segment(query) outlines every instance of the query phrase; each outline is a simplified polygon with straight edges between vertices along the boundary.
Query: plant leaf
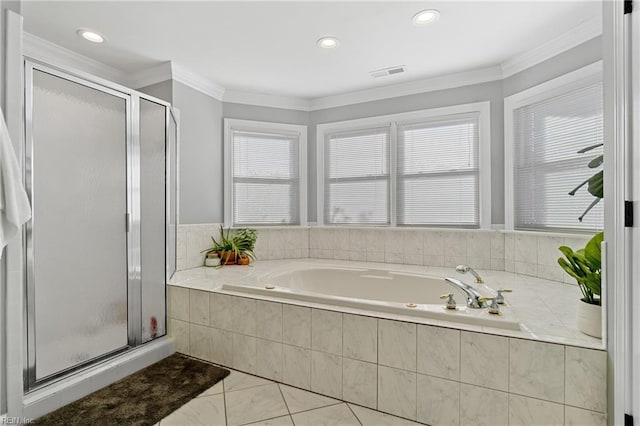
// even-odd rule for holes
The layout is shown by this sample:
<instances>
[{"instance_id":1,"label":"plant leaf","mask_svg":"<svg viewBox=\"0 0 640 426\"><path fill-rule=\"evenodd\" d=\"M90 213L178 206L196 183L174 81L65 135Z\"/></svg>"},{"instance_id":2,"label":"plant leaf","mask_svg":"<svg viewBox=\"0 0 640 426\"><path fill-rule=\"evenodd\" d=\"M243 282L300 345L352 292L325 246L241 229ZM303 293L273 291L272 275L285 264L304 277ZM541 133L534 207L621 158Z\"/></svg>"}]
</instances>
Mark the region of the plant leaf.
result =
<instances>
[{"instance_id":1,"label":"plant leaf","mask_svg":"<svg viewBox=\"0 0 640 426\"><path fill-rule=\"evenodd\" d=\"M601 200L601 198L595 198L590 204L580 217L578 217L578 219L581 223L588 212L594 208Z\"/></svg>"},{"instance_id":2,"label":"plant leaf","mask_svg":"<svg viewBox=\"0 0 640 426\"><path fill-rule=\"evenodd\" d=\"M603 155L600 155L589 162L588 167L591 168L596 168L603 164Z\"/></svg>"},{"instance_id":3,"label":"plant leaf","mask_svg":"<svg viewBox=\"0 0 640 426\"><path fill-rule=\"evenodd\" d=\"M587 276L584 280L584 284L592 293L596 295L600 295L601 291L601 277L599 273L595 274L592 274Z\"/></svg>"},{"instance_id":4,"label":"plant leaf","mask_svg":"<svg viewBox=\"0 0 640 426\"><path fill-rule=\"evenodd\" d=\"M592 177L588 179L588 191L595 197L599 198L603 198L603 171L600 171L592 176Z\"/></svg>"},{"instance_id":5,"label":"plant leaf","mask_svg":"<svg viewBox=\"0 0 640 426\"><path fill-rule=\"evenodd\" d=\"M596 148L603 146L603 143L597 143L599 144L595 144L582 149L576 152L579 153L585 153L590 151Z\"/></svg>"},{"instance_id":6,"label":"plant leaf","mask_svg":"<svg viewBox=\"0 0 640 426\"><path fill-rule=\"evenodd\" d=\"M563 269L566 273L578 281L580 281L581 277L577 275L573 267L572 266L567 260L563 258L558 258L558 263Z\"/></svg>"},{"instance_id":7,"label":"plant leaf","mask_svg":"<svg viewBox=\"0 0 640 426\"><path fill-rule=\"evenodd\" d=\"M580 184L567 194L574 196L579 189L588 183L590 178L586 179Z\"/></svg>"},{"instance_id":8,"label":"plant leaf","mask_svg":"<svg viewBox=\"0 0 640 426\"><path fill-rule=\"evenodd\" d=\"M590 269L595 272L601 270L601 244L604 237L604 233L600 232L590 239L585 248L585 257L589 264Z\"/></svg>"}]
</instances>

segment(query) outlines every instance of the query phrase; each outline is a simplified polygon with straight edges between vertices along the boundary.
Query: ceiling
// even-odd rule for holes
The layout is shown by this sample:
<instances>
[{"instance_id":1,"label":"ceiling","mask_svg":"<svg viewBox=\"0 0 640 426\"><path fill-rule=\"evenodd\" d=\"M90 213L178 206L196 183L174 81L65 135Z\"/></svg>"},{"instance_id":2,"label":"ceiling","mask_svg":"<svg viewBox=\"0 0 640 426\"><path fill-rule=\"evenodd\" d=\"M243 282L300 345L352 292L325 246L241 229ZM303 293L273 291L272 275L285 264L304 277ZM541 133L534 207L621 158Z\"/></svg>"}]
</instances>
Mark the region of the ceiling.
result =
<instances>
[{"instance_id":1,"label":"ceiling","mask_svg":"<svg viewBox=\"0 0 640 426\"><path fill-rule=\"evenodd\" d=\"M582 23L601 16L601 1L450 1L428 2L381 1L377 2L330 2L326 1L252 2L237 1L213 2L161 1L94 2L22 1L25 31L127 72L137 72L170 60L191 71L228 89L309 99L455 73L499 64L559 36ZM417 11L434 8L442 12L439 20L425 27L414 27L410 20ZM107 42L99 45L86 42L76 35L76 29L81 27L95 30L107 37ZM408 70L405 74L373 79L368 71L404 64ZM338 37L341 43L338 49L327 50L318 48L316 41L327 34Z\"/></svg>"}]
</instances>

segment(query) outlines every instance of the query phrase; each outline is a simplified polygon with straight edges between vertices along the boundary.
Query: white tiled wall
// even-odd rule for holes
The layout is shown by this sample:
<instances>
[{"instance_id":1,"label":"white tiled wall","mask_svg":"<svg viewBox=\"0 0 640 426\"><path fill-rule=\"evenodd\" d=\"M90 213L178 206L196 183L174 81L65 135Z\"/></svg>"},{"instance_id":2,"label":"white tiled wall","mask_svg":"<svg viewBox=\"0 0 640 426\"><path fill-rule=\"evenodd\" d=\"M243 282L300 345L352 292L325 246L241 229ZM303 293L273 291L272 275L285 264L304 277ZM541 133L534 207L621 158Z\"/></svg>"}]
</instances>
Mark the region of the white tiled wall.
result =
<instances>
[{"instance_id":1,"label":"white tiled wall","mask_svg":"<svg viewBox=\"0 0 640 426\"><path fill-rule=\"evenodd\" d=\"M175 339L177 351L240 370L434 426L483 424L500 425L606 425L606 351L547 343L310 308L169 286L169 332Z\"/></svg>"},{"instance_id":2,"label":"white tiled wall","mask_svg":"<svg viewBox=\"0 0 640 426\"><path fill-rule=\"evenodd\" d=\"M259 228L255 251L258 258L263 260L274 259L305 258L309 257L309 227L271 227L269 228ZM204 251L212 246L211 236L219 240L219 224L198 224L194 225L179 225L177 233L177 269L181 270L203 266L205 257Z\"/></svg>"},{"instance_id":3,"label":"white tiled wall","mask_svg":"<svg viewBox=\"0 0 640 426\"><path fill-rule=\"evenodd\" d=\"M271 227L258 229L258 239L256 245L256 254L259 259L315 258L407 264L431 266L454 267L459 264L468 264L477 269L503 270L562 282L573 283L572 279L557 265L557 258L561 256L558 246L567 245L575 249L583 247L591 236L573 236L546 233L467 230L434 230L422 228L372 228L338 227ZM204 254L200 253L212 245L211 236L219 237L219 224L179 225L178 230L178 270L202 266L204 262Z\"/></svg>"}]
</instances>

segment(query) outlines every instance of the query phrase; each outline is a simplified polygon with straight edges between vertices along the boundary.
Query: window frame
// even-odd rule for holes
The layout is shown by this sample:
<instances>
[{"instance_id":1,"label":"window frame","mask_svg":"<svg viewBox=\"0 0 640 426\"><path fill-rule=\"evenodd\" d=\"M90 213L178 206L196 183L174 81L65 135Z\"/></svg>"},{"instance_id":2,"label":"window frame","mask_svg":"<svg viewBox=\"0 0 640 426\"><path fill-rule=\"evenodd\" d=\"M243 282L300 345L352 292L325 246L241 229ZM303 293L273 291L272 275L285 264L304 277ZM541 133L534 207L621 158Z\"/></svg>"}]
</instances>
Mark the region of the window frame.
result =
<instances>
[{"instance_id":1,"label":"window frame","mask_svg":"<svg viewBox=\"0 0 640 426\"><path fill-rule=\"evenodd\" d=\"M514 115L516 110L522 107L546 100L585 86L602 78L603 62L599 60L591 64L542 83L504 98L504 141L505 167L504 171L505 193L505 230L509 231L538 232L555 232L579 234L594 233L593 229L579 229L548 226L543 227L515 228L515 163L516 145L514 123L515 125Z\"/></svg>"},{"instance_id":2,"label":"window frame","mask_svg":"<svg viewBox=\"0 0 640 426\"><path fill-rule=\"evenodd\" d=\"M283 123L224 118L224 151L223 155L224 179L224 227L230 227L245 226L235 224L233 220L234 214L233 197L234 193L233 146L233 131L279 134L290 136L294 134L298 136L298 163L299 185L298 204L300 223L290 224L254 224L253 227L308 226L307 205L307 126Z\"/></svg>"},{"instance_id":3,"label":"window frame","mask_svg":"<svg viewBox=\"0 0 640 426\"><path fill-rule=\"evenodd\" d=\"M386 225L374 225L349 223L341 224L326 223L327 226L360 226L383 227L444 227L436 224L406 225L398 225L397 220L398 140L398 125L427 121L431 121L440 117L444 119L451 116L474 113L478 113L478 174L479 178L478 187L479 229L491 229L491 101L486 101L426 109L408 112L370 117L359 119L319 124L316 129L317 201L317 224L321 226L325 225L324 217L325 185L325 138L327 134L339 132L348 132L388 126L390 131L390 153L389 157L390 187L389 195L390 223Z\"/></svg>"}]
</instances>

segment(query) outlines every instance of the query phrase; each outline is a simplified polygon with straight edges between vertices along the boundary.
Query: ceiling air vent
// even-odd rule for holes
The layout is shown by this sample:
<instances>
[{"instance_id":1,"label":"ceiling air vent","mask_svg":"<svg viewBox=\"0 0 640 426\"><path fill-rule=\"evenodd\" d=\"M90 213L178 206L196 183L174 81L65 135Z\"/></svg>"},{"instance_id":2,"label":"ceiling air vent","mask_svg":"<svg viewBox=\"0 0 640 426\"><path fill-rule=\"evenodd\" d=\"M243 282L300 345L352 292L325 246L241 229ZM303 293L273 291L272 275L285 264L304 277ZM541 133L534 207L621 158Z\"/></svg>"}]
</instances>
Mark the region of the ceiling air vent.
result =
<instances>
[{"instance_id":1,"label":"ceiling air vent","mask_svg":"<svg viewBox=\"0 0 640 426\"><path fill-rule=\"evenodd\" d=\"M402 66L398 66L372 71L370 73L373 78L376 78L399 74L406 72L406 69L404 65Z\"/></svg>"}]
</instances>

